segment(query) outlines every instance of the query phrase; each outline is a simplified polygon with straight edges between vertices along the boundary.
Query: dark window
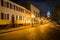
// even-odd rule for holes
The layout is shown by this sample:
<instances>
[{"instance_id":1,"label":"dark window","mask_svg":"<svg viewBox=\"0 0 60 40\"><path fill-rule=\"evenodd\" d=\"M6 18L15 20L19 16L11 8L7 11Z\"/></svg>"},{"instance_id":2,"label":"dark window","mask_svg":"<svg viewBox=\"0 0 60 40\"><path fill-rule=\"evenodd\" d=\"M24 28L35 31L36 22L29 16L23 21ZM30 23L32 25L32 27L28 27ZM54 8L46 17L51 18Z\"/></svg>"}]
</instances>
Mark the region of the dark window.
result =
<instances>
[{"instance_id":1,"label":"dark window","mask_svg":"<svg viewBox=\"0 0 60 40\"><path fill-rule=\"evenodd\" d=\"M7 1L7 8L9 8L9 3Z\"/></svg>"},{"instance_id":2,"label":"dark window","mask_svg":"<svg viewBox=\"0 0 60 40\"><path fill-rule=\"evenodd\" d=\"M24 9L21 9L21 12L24 12Z\"/></svg>"},{"instance_id":3,"label":"dark window","mask_svg":"<svg viewBox=\"0 0 60 40\"><path fill-rule=\"evenodd\" d=\"M15 5L13 5L14 11L15 9Z\"/></svg>"},{"instance_id":4,"label":"dark window","mask_svg":"<svg viewBox=\"0 0 60 40\"><path fill-rule=\"evenodd\" d=\"M22 8L21 11L22 13Z\"/></svg>"},{"instance_id":5,"label":"dark window","mask_svg":"<svg viewBox=\"0 0 60 40\"><path fill-rule=\"evenodd\" d=\"M7 18L9 21L9 14L7 14Z\"/></svg>"},{"instance_id":6,"label":"dark window","mask_svg":"<svg viewBox=\"0 0 60 40\"><path fill-rule=\"evenodd\" d=\"M19 11L19 7L16 6L16 10Z\"/></svg>"},{"instance_id":7,"label":"dark window","mask_svg":"<svg viewBox=\"0 0 60 40\"><path fill-rule=\"evenodd\" d=\"M1 19L3 19L3 13L1 13Z\"/></svg>"},{"instance_id":8,"label":"dark window","mask_svg":"<svg viewBox=\"0 0 60 40\"><path fill-rule=\"evenodd\" d=\"M21 8L21 12L24 12L24 9Z\"/></svg>"},{"instance_id":9,"label":"dark window","mask_svg":"<svg viewBox=\"0 0 60 40\"><path fill-rule=\"evenodd\" d=\"M20 7L19 10L20 12Z\"/></svg>"},{"instance_id":10,"label":"dark window","mask_svg":"<svg viewBox=\"0 0 60 40\"><path fill-rule=\"evenodd\" d=\"M9 19L9 14L7 14L1 13L1 19Z\"/></svg>"},{"instance_id":11,"label":"dark window","mask_svg":"<svg viewBox=\"0 0 60 40\"><path fill-rule=\"evenodd\" d=\"M22 13L22 8L20 10Z\"/></svg>"},{"instance_id":12,"label":"dark window","mask_svg":"<svg viewBox=\"0 0 60 40\"><path fill-rule=\"evenodd\" d=\"M5 14L3 14L3 19L6 19L7 17L7 15Z\"/></svg>"},{"instance_id":13,"label":"dark window","mask_svg":"<svg viewBox=\"0 0 60 40\"><path fill-rule=\"evenodd\" d=\"M19 12L19 8L18 6L18 10Z\"/></svg>"},{"instance_id":14,"label":"dark window","mask_svg":"<svg viewBox=\"0 0 60 40\"><path fill-rule=\"evenodd\" d=\"M4 1L4 7L7 7L7 2Z\"/></svg>"},{"instance_id":15,"label":"dark window","mask_svg":"<svg viewBox=\"0 0 60 40\"><path fill-rule=\"evenodd\" d=\"M19 7L17 7L17 11L19 11Z\"/></svg>"},{"instance_id":16,"label":"dark window","mask_svg":"<svg viewBox=\"0 0 60 40\"><path fill-rule=\"evenodd\" d=\"M18 20L18 16L16 16L16 20Z\"/></svg>"},{"instance_id":17,"label":"dark window","mask_svg":"<svg viewBox=\"0 0 60 40\"><path fill-rule=\"evenodd\" d=\"M3 0L1 0L1 6L3 6Z\"/></svg>"},{"instance_id":18,"label":"dark window","mask_svg":"<svg viewBox=\"0 0 60 40\"><path fill-rule=\"evenodd\" d=\"M21 8L19 8L19 9L21 13Z\"/></svg>"},{"instance_id":19,"label":"dark window","mask_svg":"<svg viewBox=\"0 0 60 40\"><path fill-rule=\"evenodd\" d=\"M35 14L35 11L34 12Z\"/></svg>"},{"instance_id":20,"label":"dark window","mask_svg":"<svg viewBox=\"0 0 60 40\"><path fill-rule=\"evenodd\" d=\"M18 12L18 7L16 5L16 9Z\"/></svg>"},{"instance_id":21,"label":"dark window","mask_svg":"<svg viewBox=\"0 0 60 40\"><path fill-rule=\"evenodd\" d=\"M10 2L10 7L12 10L12 4Z\"/></svg>"}]
</instances>

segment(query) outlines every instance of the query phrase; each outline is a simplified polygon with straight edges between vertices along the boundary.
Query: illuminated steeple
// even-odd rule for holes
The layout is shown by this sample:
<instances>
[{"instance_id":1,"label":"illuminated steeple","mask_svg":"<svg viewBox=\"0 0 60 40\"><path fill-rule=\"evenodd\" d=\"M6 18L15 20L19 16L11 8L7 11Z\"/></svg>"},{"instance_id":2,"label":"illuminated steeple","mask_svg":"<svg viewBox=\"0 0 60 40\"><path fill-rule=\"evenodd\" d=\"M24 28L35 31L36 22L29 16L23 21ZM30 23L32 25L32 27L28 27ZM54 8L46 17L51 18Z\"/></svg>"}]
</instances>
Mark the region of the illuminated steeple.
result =
<instances>
[{"instance_id":1,"label":"illuminated steeple","mask_svg":"<svg viewBox=\"0 0 60 40\"><path fill-rule=\"evenodd\" d=\"M47 17L50 17L50 11L47 12Z\"/></svg>"}]
</instances>

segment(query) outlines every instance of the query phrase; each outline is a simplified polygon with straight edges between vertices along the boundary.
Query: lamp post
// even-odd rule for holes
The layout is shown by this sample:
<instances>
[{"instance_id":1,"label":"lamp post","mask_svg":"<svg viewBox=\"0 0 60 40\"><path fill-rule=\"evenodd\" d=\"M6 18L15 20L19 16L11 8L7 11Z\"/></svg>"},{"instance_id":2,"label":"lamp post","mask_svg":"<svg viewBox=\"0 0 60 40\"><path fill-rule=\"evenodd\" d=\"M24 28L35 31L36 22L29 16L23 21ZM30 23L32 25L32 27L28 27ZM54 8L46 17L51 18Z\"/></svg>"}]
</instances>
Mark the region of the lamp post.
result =
<instances>
[{"instance_id":1,"label":"lamp post","mask_svg":"<svg viewBox=\"0 0 60 40\"><path fill-rule=\"evenodd\" d=\"M34 22L33 24L35 16L33 14L31 15L32 19L32 28L33 26Z\"/></svg>"}]
</instances>

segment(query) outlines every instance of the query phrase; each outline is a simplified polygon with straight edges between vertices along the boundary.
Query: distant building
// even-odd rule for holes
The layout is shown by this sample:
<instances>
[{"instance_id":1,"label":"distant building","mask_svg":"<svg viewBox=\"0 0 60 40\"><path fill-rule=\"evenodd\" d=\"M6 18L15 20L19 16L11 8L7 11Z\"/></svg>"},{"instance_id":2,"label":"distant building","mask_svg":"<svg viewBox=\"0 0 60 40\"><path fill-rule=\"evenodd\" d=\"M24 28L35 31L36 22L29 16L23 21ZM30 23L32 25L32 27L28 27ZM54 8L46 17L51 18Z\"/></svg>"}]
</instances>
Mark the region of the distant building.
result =
<instances>
[{"instance_id":1,"label":"distant building","mask_svg":"<svg viewBox=\"0 0 60 40\"><path fill-rule=\"evenodd\" d=\"M35 16L40 16L40 10L35 6L27 2L23 2L22 4L21 2L21 5L31 11L32 14L35 14Z\"/></svg>"}]
</instances>

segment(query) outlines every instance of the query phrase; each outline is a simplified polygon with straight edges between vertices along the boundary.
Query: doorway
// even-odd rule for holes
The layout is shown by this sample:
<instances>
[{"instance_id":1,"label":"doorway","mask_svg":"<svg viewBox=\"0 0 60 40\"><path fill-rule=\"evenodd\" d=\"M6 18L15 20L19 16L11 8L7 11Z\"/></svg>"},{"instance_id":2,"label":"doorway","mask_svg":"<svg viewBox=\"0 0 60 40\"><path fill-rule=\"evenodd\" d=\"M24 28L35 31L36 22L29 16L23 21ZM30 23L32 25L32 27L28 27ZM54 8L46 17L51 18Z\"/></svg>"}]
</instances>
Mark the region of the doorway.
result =
<instances>
[{"instance_id":1,"label":"doorway","mask_svg":"<svg viewBox=\"0 0 60 40\"><path fill-rule=\"evenodd\" d=\"M14 16L13 14L11 18L12 22L13 24L14 22Z\"/></svg>"}]
</instances>

